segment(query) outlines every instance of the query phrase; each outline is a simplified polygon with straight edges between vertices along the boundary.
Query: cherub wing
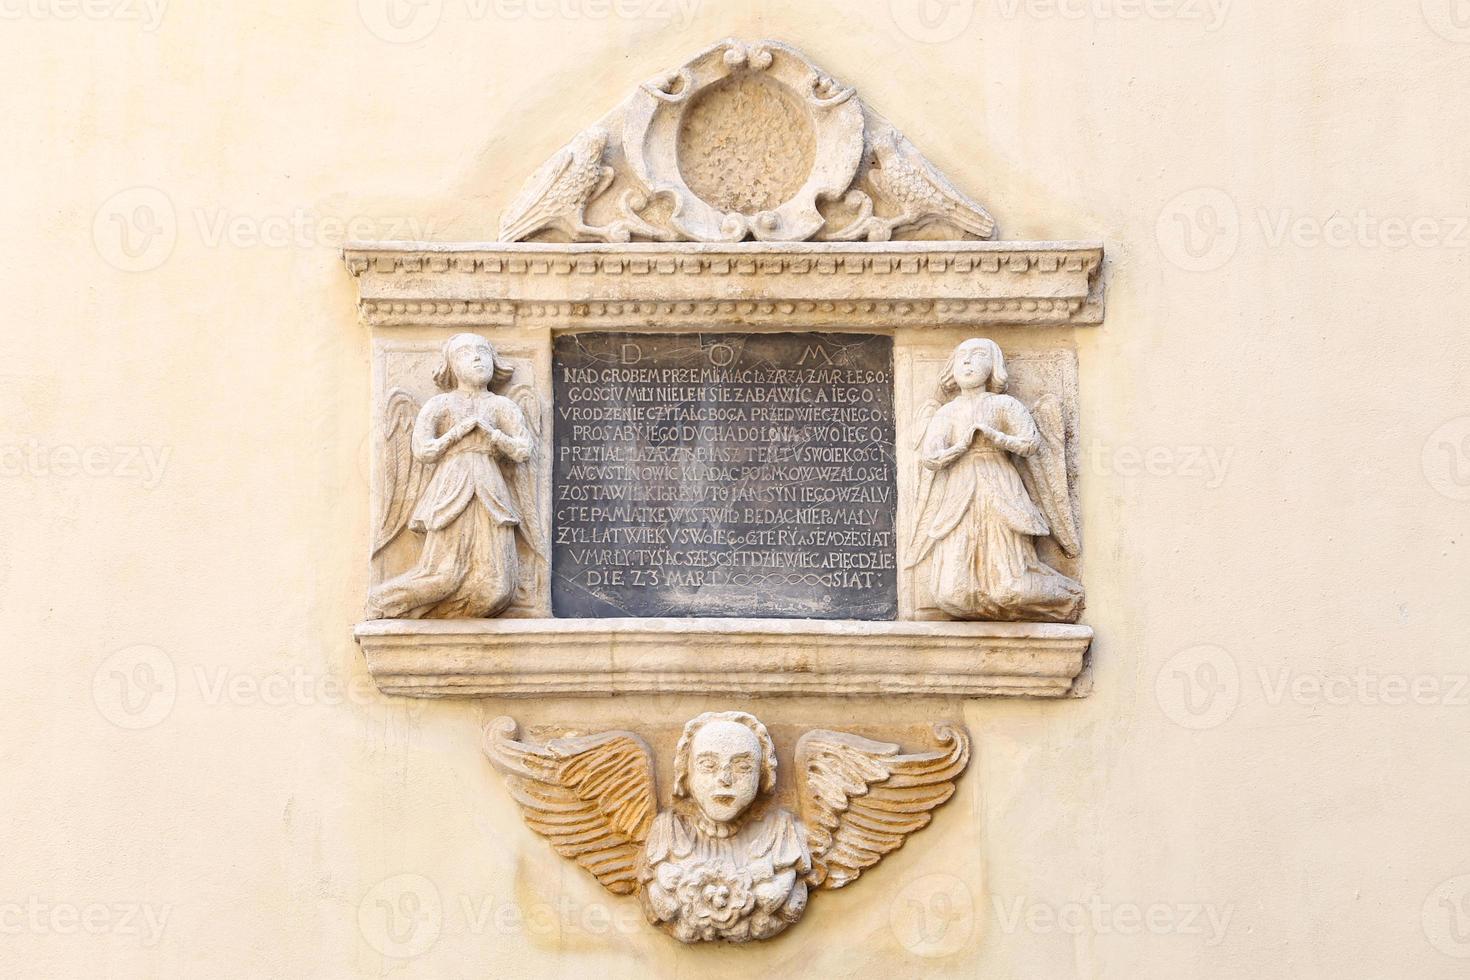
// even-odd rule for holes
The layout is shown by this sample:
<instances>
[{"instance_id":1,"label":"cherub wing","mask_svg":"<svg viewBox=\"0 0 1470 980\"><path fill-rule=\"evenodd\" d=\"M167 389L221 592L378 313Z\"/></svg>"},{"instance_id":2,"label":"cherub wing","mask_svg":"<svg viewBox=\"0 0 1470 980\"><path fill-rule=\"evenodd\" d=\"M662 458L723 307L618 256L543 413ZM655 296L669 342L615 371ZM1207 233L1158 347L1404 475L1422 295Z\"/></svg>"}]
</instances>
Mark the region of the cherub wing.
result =
<instances>
[{"instance_id":1,"label":"cherub wing","mask_svg":"<svg viewBox=\"0 0 1470 980\"><path fill-rule=\"evenodd\" d=\"M545 558L547 537L542 519L542 497L540 492L542 475L541 454L541 435L542 407L534 389L527 385L521 385L508 392L508 396L520 410L531 438L531 452L528 461L513 466L508 487L521 515L520 531L528 546L540 557Z\"/></svg>"},{"instance_id":2,"label":"cherub wing","mask_svg":"<svg viewBox=\"0 0 1470 980\"><path fill-rule=\"evenodd\" d=\"M510 717L499 717L486 726L483 746L493 766L502 773L530 828L548 839L559 854L576 862L616 895L629 894L637 890L636 865L657 809L651 753L641 738L625 730L554 739L542 745L514 740L518 726Z\"/></svg>"},{"instance_id":3,"label":"cherub wing","mask_svg":"<svg viewBox=\"0 0 1470 980\"><path fill-rule=\"evenodd\" d=\"M930 522L931 503L942 498L943 482L946 478L944 470L936 473L921 465L918 472L918 485L915 496L913 527L906 567L913 567L924 559L933 546L934 541L926 532ZM921 407L916 420L917 435L913 447L916 453L921 450L928 436L928 428L940 406L938 401L930 399Z\"/></svg>"},{"instance_id":4,"label":"cherub wing","mask_svg":"<svg viewBox=\"0 0 1470 980\"><path fill-rule=\"evenodd\" d=\"M572 147L568 144L555 154L527 179L526 183L501 216L499 237L502 242L518 241L543 227L547 222L561 214L564 203L551 193L555 184L573 163L574 155Z\"/></svg>"},{"instance_id":5,"label":"cherub wing","mask_svg":"<svg viewBox=\"0 0 1470 980\"><path fill-rule=\"evenodd\" d=\"M378 432L377 459L379 496L372 551L373 557L394 540L407 524L425 484L433 469L432 464L421 463L412 453L412 435L421 406L410 393L402 389L394 389L389 393Z\"/></svg>"},{"instance_id":6,"label":"cherub wing","mask_svg":"<svg viewBox=\"0 0 1470 980\"><path fill-rule=\"evenodd\" d=\"M1024 460L1023 473L1027 478L1035 502L1047 519L1054 539L1067 556L1074 557L1080 552L1080 537L1069 490L1065 449L1065 422L1060 399L1053 393L1041 397L1032 408L1032 414L1041 437L1037 452Z\"/></svg>"},{"instance_id":7,"label":"cherub wing","mask_svg":"<svg viewBox=\"0 0 1470 980\"><path fill-rule=\"evenodd\" d=\"M799 740L796 751L801 815L812 857L811 883L827 889L843 887L903 843L908 835L928 825L933 810L952 796L955 781L969 761L970 738L961 726L935 725L935 734L947 750L901 755L897 745L873 741L853 734L821 730L810 731Z\"/></svg>"}]
</instances>

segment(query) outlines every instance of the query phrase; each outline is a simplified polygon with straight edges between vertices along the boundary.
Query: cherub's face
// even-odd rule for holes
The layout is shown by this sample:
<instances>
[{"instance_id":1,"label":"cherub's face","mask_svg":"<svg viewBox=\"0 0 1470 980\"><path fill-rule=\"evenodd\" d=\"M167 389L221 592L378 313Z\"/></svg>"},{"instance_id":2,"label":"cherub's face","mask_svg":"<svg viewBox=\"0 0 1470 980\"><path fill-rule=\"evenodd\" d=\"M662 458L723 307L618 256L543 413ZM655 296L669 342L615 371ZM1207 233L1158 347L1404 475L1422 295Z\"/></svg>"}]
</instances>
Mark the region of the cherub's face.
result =
<instances>
[{"instance_id":1,"label":"cherub's face","mask_svg":"<svg viewBox=\"0 0 1470 980\"><path fill-rule=\"evenodd\" d=\"M456 348L451 354L451 361L456 377L461 383L477 388L487 388L494 376L495 367L494 352L487 343L464 344Z\"/></svg>"},{"instance_id":2,"label":"cherub's face","mask_svg":"<svg viewBox=\"0 0 1470 980\"><path fill-rule=\"evenodd\" d=\"M961 389L968 390L982 386L989 380L993 367L991 354L988 345L976 343L964 343L955 351L953 374L955 380Z\"/></svg>"},{"instance_id":3,"label":"cherub's face","mask_svg":"<svg viewBox=\"0 0 1470 980\"><path fill-rule=\"evenodd\" d=\"M728 822L737 818L755 800L760 784L762 764L760 743L753 731L743 725L728 721L720 720L706 723L693 737L690 750L690 770L688 777L690 793L706 816L715 821Z\"/></svg>"}]
</instances>

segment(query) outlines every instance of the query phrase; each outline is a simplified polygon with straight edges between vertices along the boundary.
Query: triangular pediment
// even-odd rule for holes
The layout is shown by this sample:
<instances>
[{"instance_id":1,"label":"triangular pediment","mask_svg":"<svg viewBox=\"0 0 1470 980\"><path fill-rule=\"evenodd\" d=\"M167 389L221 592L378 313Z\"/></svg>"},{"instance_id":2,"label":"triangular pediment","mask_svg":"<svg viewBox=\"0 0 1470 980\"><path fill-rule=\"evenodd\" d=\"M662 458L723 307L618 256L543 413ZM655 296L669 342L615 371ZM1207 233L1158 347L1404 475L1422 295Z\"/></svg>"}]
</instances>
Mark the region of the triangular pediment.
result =
<instances>
[{"instance_id":1,"label":"triangular pediment","mask_svg":"<svg viewBox=\"0 0 1470 980\"><path fill-rule=\"evenodd\" d=\"M887 241L893 239L985 240L995 237L995 224L986 209L956 188L897 129L866 106L853 90L814 64L799 51L780 42L723 39L679 66L638 85L617 108L572 138L529 178L500 218L500 241L591 242Z\"/></svg>"}]
</instances>

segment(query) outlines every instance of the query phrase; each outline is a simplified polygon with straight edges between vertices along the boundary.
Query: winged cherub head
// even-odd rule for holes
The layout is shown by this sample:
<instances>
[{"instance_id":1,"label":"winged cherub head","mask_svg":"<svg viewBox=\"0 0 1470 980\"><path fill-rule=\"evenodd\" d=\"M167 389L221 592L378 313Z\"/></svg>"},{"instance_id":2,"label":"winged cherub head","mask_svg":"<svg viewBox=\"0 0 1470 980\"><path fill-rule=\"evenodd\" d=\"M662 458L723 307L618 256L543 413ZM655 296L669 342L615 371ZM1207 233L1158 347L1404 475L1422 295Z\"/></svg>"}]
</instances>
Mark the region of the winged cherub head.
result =
<instances>
[{"instance_id":1,"label":"winged cherub head","mask_svg":"<svg viewBox=\"0 0 1470 980\"><path fill-rule=\"evenodd\" d=\"M740 817L760 793L768 793L774 789L777 765L773 742L766 727L750 713L732 712L705 712L686 724L676 747L674 762L675 779L673 793L676 798L692 797L707 818L720 823L729 823Z\"/></svg>"},{"instance_id":2,"label":"winged cherub head","mask_svg":"<svg viewBox=\"0 0 1470 980\"><path fill-rule=\"evenodd\" d=\"M449 338L442 348L440 364L433 374L433 380L440 389L448 391L460 386L478 390L488 390L492 384L502 384L511 377L513 370L503 364L490 341L476 334L460 333Z\"/></svg>"}]
</instances>

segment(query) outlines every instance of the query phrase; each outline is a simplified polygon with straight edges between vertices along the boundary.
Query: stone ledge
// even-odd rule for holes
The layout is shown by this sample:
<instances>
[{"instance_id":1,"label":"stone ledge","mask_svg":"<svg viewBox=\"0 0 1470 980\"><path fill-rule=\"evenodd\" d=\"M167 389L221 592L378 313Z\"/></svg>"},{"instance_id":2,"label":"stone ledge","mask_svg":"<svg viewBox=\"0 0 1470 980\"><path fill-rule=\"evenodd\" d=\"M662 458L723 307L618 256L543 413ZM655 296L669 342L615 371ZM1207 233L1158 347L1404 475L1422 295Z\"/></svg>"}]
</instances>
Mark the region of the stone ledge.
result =
<instances>
[{"instance_id":1,"label":"stone ledge","mask_svg":"<svg viewBox=\"0 0 1470 980\"><path fill-rule=\"evenodd\" d=\"M610 619L377 620L360 623L354 631L375 682L384 693L418 697L591 697L624 694L699 694L733 696L829 696L1062 697L1070 692L1093 636L1091 627L1065 624L646 618Z\"/></svg>"},{"instance_id":2,"label":"stone ledge","mask_svg":"<svg viewBox=\"0 0 1470 980\"><path fill-rule=\"evenodd\" d=\"M785 329L845 326L1093 325L1102 322L1101 244L1085 242L908 241L876 243L804 243L724 245L688 243L626 245L384 242L347 244L343 258L359 283L359 312L369 326L453 325L508 326L527 321L555 327L730 327Z\"/></svg>"}]
</instances>

